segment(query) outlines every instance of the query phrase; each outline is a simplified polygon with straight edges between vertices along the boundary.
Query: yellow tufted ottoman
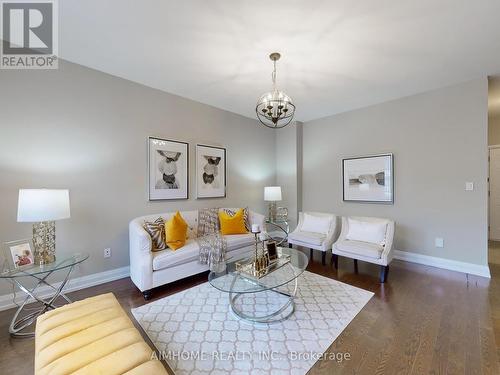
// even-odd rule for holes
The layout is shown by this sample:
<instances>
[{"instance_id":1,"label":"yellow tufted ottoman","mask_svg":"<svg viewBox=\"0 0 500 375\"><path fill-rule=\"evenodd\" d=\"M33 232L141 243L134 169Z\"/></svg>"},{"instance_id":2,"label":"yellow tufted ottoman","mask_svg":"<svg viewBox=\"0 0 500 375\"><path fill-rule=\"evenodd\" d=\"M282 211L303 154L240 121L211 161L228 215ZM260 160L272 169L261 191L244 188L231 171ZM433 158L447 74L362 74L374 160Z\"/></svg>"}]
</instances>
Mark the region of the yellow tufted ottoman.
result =
<instances>
[{"instance_id":1,"label":"yellow tufted ottoman","mask_svg":"<svg viewBox=\"0 0 500 375\"><path fill-rule=\"evenodd\" d=\"M35 343L35 374L101 374L105 375L120 374L168 374L159 360L151 360L152 349L147 345L112 293L108 293L72 303L48 312L38 317L36 326Z\"/></svg>"}]
</instances>

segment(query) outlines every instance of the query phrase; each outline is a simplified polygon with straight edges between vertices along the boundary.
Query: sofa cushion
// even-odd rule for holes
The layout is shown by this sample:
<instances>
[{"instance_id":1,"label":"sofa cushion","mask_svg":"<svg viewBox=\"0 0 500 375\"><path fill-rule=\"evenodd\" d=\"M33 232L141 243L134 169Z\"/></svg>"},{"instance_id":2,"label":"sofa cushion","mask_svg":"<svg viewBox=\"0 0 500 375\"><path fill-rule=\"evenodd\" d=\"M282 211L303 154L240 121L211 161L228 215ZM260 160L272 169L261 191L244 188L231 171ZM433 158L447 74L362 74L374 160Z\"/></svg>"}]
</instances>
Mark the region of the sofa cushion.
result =
<instances>
[{"instance_id":1,"label":"sofa cushion","mask_svg":"<svg viewBox=\"0 0 500 375\"><path fill-rule=\"evenodd\" d=\"M348 218L348 232L345 239L359 241L368 242L380 245L384 245L387 228L387 222L374 222L362 221L354 219Z\"/></svg>"},{"instance_id":2,"label":"sofa cushion","mask_svg":"<svg viewBox=\"0 0 500 375\"><path fill-rule=\"evenodd\" d=\"M249 209L250 208L246 207L241 209L243 209L243 214L246 231L250 233L251 229L250 218ZM223 211L230 216L235 216L237 212L239 209L226 208L222 208L219 210Z\"/></svg>"},{"instance_id":3,"label":"sofa cushion","mask_svg":"<svg viewBox=\"0 0 500 375\"><path fill-rule=\"evenodd\" d=\"M194 261L198 261L200 248L196 239L189 239L183 247L175 251L168 249L156 252L153 253L153 271L174 267ZM228 253L232 251L243 247L252 245L254 242L254 234L240 234L238 235L230 235L224 236L227 242L227 251Z\"/></svg>"},{"instance_id":4,"label":"sofa cushion","mask_svg":"<svg viewBox=\"0 0 500 375\"><path fill-rule=\"evenodd\" d=\"M240 209L232 216L224 211L219 211L220 230L223 235L240 234L245 234L248 232L245 226L244 215L243 209Z\"/></svg>"},{"instance_id":5,"label":"sofa cushion","mask_svg":"<svg viewBox=\"0 0 500 375\"><path fill-rule=\"evenodd\" d=\"M230 251L254 244L255 240L255 238L253 234L249 233L245 234L226 235L225 238L226 238L228 251Z\"/></svg>"},{"instance_id":6,"label":"sofa cushion","mask_svg":"<svg viewBox=\"0 0 500 375\"><path fill-rule=\"evenodd\" d=\"M289 234L288 238L292 240L308 244L320 246L322 245L326 237L325 235L321 233L302 231L293 231L295 232Z\"/></svg>"},{"instance_id":7,"label":"sofa cushion","mask_svg":"<svg viewBox=\"0 0 500 375\"><path fill-rule=\"evenodd\" d=\"M380 245L368 242L357 241L349 240L344 240L334 244L334 247L339 250L345 252L355 255L376 259L380 259L382 253L384 249L384 247Z\"/></svg>"},{"instance_id":8,"label":"sofa cushion","mask_svg":"<svg viewBox=\"0 0 500 375\"><path fill-rule=\"evenodd\" d=\"M332 217L328 216L320 216L314 215L307 213L303 213L303 222L301 226L300 230L306 232L318 233L326 235L329 232L332 220Z\"/></svg>"},{"instance_id":9,"label":"sofa cushion","mask_svg":"<svg viewBox=\"0 0 500 375\"><path fill-rule=\"evenodd\" d=\"M168 247L174 251L184 246L186 242L188 225L181 215L178 210L165 224L165 228L166 242Z\"/></svg>"},{"instance_id":10,"label":"sofa cushion","mask_svg":"<svg viewBox=\"0 0 500 375\"><path fill-rule=\"evenodd\" d=\"M167 249L162 251L156 252L153 255L153 270L155 271L176 266L190 262L199 259L199 246L196 240L189 239L184 246L176 250Z\"/></svg>"},{"instance_id":11,"label":"sofa cushion","mask_svg":"<svg viewBox=\"0 0 500 375\"><path fill-rule=\"evenodd\" d=\"M143 225L146 232L150 235L152 242L152 251L156 251L166 249L167 245L165 241L165 224L163 218L159 217L154 221L145 221Z\"/></svg>"}]
</instances>

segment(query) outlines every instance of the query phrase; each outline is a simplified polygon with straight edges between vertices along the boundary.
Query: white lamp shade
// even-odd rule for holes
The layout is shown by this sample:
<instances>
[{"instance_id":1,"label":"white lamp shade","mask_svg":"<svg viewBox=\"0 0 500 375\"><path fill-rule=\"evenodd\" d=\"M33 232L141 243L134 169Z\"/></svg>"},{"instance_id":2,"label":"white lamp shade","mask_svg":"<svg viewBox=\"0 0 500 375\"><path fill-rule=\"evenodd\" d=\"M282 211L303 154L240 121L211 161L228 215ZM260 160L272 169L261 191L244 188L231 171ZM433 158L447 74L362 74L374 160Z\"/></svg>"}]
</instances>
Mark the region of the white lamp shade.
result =
<instances>
[{"instance_id":1,"label":"white lamp shade","mask_svg":"<svg viewBox=\"0 0 500 375\"><path fill-rule=\"evenodd\" d=\"M279 186L271 186L269 187L265 187L264 194L264 200L267 201L280 201L282 200L281 187Z\"/></svg>"},{"instance_id":2,"label":"white lamp shade","mask_svg":"<svg viewBox=\"0 0 500 375\"><path fill-rule=\"evenodd\" d=\"M18 211L17 222L33 222L52 221L70 218L70 212L69 191L65 189L19 189Z\"/></svg>"}]
</instances>

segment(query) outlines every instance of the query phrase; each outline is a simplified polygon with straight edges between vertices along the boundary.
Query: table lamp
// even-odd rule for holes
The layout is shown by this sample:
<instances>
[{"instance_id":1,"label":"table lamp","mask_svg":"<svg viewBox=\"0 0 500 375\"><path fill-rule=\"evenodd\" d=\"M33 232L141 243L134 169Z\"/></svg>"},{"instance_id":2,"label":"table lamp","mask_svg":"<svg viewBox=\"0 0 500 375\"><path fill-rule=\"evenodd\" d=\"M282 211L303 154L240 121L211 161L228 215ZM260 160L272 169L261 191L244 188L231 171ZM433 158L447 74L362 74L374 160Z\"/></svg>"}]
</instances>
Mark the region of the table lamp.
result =
<instances>
[{"instance_id":1,"label":"table lamp","mask_svg":"<svg viewBox=\"0 0 500 375\"><path fill-rule=\"evenodd\" d=\"M276 216L277 208L276 202L282 200L281 187L279 186L268 186L270 187L265 187L264 194L264 200L270 202L269 205L269 211L268 216L271 221L275 221L276 220Z\"/></svg>"},{"instance_id":2,"label":"table lamp","mask_svg":"<svg viewBox=\"0 0 500 375\"><path fill-rule=\"evenodd\" d=\"M55 261L55 221L68 218L70 217L69 191L65 189L20 189L19 192L17 222L33 222L33 241L35 249L34 254L34 258L35 264L47 264Z\"/></svg>"}]
</instances>

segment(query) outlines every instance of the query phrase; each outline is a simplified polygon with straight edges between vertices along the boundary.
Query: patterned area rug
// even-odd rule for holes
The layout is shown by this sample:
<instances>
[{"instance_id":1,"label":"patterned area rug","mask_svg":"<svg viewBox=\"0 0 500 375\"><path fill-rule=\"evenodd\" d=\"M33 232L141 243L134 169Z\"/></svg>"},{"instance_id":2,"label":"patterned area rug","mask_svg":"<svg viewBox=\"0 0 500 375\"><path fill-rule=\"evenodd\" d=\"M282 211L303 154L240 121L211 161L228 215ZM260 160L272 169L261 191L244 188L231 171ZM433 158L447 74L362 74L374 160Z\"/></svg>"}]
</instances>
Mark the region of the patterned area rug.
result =
<instances>
[{"instance_id":1,"label":"patterned area rug","mask_svg":"<svg viewBox=\"0 0 500 375\"><path fill-rule=\"evenodd\" d=\"M134 316L148 335L158 350L158 357L164 359L177 374L288 374L305 374L317 360L348 360L349 353L333 353L323 354L371 298L373 293L321 276L306 271L299 277L299 287L295 301L296 311L284 322L269 324L252 324L241 320L232 313L227 294L214 288L208 283L203 284L132 310ZM280 295L273 291L247 295L241 302L257 312L264 303L277 304Z\"/></svg>"}]
</instances>

